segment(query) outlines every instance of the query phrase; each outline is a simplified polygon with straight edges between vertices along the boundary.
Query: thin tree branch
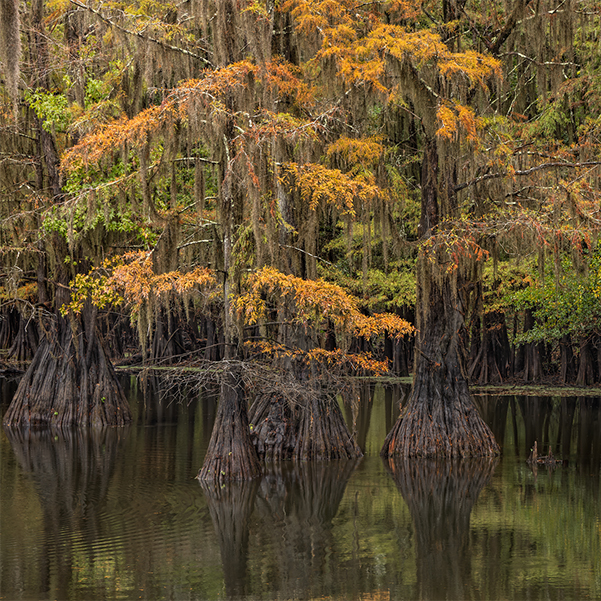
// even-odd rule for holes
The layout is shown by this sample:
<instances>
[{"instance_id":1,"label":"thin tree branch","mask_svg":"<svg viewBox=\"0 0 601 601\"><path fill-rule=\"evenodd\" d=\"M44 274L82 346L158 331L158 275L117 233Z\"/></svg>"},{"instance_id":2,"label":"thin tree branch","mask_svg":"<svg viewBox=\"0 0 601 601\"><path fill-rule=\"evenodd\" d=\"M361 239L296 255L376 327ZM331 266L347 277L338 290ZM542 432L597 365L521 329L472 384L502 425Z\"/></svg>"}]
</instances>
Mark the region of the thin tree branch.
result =
<instances>
[{"instance_id":1,"label":"thin tree branch","mask_svg":"<svg viewBox=\"0 0 601 601\"><path fill-rule=\"evenodd\" d=\"M513 176L525 176L541 170L555 168L576 168L592 167L601 165L601 161L589 161L577 163L571 163L559 161L544 163L525 170L517 170L511 173L507 171L503 172L485 174L470 181L460 184L454 188L455 193L464 189L475 185L483 181L505 177L510 175Z\"/></svg>"},{"instance_id":2,"label":"thin tree branch","mask_svg":"<svg viewBox=\"0 0 601 601\"><path fill-rule=\"evenodd\" d=\"M520 15L528 6L533 0L516 0L514 8L509 17L505 25L499 33L495 41L490 48L491 54L497 55L501 47L505 42L519 22L518 20Z\"/></svg>"},{"instance_id":3,"label":"thin tree branch","mask_svg":"<svg viewBox=\"0 0 601 601\"><path fill-rule=\"evenodd\" d=\"M305 254L328 265L332 265L333 264L324 259L320 257L310 253L307 251L297 247L293 246L280 244L281 247L284 248L292 249Z\"/></svg>"},{"instance_id":4,"label":"thin tree branch","mask_svg":"<svg viewBox=\"0 0 601 601\"><path fill-rule=\"evenodd\" d=\"M205 58L186 49L171 45L163 41L144 34L143 33L130 30L116 23L99 11L78 0L68 0L74 5L82 9L87 10L94 14L103 21L113 27L127 34L156 44L165 49L181 53L201 61L206 65L212 67L212 64Z\"/></svg>"}]
</instances>

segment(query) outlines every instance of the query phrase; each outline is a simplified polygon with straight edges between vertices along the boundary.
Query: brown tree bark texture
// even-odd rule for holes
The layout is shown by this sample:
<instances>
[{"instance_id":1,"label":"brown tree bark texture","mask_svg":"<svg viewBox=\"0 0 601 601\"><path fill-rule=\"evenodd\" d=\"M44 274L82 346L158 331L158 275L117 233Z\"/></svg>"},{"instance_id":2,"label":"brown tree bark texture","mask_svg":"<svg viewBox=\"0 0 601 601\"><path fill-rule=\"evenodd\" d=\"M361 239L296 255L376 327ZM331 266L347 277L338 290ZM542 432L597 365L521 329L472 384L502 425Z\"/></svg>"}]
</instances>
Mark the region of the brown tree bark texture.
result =
<instances>
[{"instance_id":1,"label":"brown tree bark texture","mask_svg":"<svg viewBox=\"0 0 601 601\"><path fill-rule=\"evenodd\" d=\"M440 267L432 267L432 262L421 254L418 276L418 304L422 309L416 346L416 361L413 388L406 410L399 418L386 438L381 452L381 456L422 457L460 457L496 455L501 451L491 431L479 414L470 396L464 365L465 360L463 344L464 323L460 297L457 292L460 285L449 273L432 273Z\"/></svg>"},{"instance_id":2,"label":"brown tree bark texture","mask_svg":"<svg viewBox=\"0 0 601 601\"><path fill-rule=\"evenodd\" d=\"M41 342L23 378L4 417L4 424L8 426L20 426L41 427L50 425L55 427L74 426L122 426L132 421L131 412L125 395L117 379L113 368L95 331L95 312L88 307L84 312L83 318L71 325L60 316Z\"/></svg>"},{"instance_id":3,"label":"brown tree bark texture","mask_svg":"<svg viewBox=\"0 0 601 601\"><path fill-rule=\"evenodd\" d=\"M246 402L238 377L232 370L228 370L223 379L217 413L205 459L197 477L201 481L222 482L232 480L250 480L261 475L262 471L258 456L251 438Z\"/></svg>"},{"instance_id":4,"label":"brown tree bark texture","mask_svg":"<svg viewBox=\"0 0 601 601\"><path fill-rule=\"evenodd\" d=\"M253 429L253 438L260 457L269 460L323 460L354 459L362 456L362 452L349 431L336 399L329 395L315 394L296 404L292 404L287 400L271 395L265 395L257 399L251 410Z\"/></svg>"}]
</instances>

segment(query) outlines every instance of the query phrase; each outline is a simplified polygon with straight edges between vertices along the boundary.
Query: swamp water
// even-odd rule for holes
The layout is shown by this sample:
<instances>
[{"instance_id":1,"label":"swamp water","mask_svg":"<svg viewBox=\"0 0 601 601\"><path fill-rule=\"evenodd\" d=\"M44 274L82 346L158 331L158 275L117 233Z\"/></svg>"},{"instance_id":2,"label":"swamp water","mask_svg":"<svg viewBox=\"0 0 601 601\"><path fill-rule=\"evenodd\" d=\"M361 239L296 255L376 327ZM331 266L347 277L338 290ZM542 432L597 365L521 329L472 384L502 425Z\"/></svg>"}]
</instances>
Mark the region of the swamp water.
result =
<instances>
[{"instance_id":1,"label":"swamp water","mask_svg":"<svg viewBox=\"0 0 601 601\"><path fill-rule=\"evenodd\" d=\"M392 599L601 599L601 407L599 397L474 397L504 450L496 461L383 463L378 449L396 417L403 390L362 387L343 409L366 456L357 462L269 465L262 480L207 489L194 478L204 458L216 409L215 397L197 398L185 404L141 392L132 380L127 389L136 423L128 428L97 432L4 430L0 434L1 599L62 600L133 599L157 600L244 599ZM550 443L554 454L569 461L551 471L539 467L535 474L524 462L535 439L545 454ZM12 389L3 384L2 412L6 409Z\"/></svg>"}]
</instances>

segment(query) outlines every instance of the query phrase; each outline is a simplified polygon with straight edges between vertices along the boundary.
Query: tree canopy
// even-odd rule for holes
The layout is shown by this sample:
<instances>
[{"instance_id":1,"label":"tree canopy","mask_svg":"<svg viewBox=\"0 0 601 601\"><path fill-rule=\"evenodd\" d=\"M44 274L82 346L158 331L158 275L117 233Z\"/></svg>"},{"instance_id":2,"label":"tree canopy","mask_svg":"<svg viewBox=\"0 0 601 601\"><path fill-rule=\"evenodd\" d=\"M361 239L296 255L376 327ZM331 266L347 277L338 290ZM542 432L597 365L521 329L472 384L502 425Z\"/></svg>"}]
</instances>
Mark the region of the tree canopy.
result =
<instances>
[{"instance_id":1,"label":"tree canopy","mask_svg":"<svg viewBox=\"0 0 601 601\"><path fill-rule=\"evenodd\" d=\"M35 0L26 4L13 1L2 3L0 47L2 99L0 252L2 256L2 343L18 360L33 356L38 336L24 335L24 325L35 323L41 335L52 310L74 320L91 301L98 327L114 359L142 350L142 361L258 356L280 365L302 365L316 373L338 365L357 373L407 372L422 346L437 289L461 315L458 345L464 376L483 383L520 375L529 380L553 374L582 383L601 381L597 308L601 102L600 7L595 0L436 1L226 0L155 1Z\"/></svg>"}]
</instances>

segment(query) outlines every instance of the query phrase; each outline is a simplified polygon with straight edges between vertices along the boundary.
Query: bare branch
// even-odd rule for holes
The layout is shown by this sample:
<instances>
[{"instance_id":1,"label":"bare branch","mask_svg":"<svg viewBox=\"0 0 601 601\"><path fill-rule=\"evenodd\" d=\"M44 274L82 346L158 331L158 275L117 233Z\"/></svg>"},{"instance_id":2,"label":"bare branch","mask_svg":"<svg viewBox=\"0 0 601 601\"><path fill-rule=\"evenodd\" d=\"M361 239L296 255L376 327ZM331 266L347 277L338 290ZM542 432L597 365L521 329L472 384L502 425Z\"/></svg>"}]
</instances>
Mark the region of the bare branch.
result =
<instances>
[{"instance_id":1,"label":"bare branch","mask_svg":"<svg viewBox=\"0 0 601 601\"><path fill-rule=\"evenodd\" d=\"M500 178L508 176L525 176L541 170L555 168L570 168L575 169L587 167L593 167L601 165L601 161L588 161L575 163L571 162L555 161L554 162L544 163L525 170L517 170L512 172L504 171L506 172L489 173L485 174L465 183L460 184L454 188L455 193L464 189L475 185L483 181Z\"/></svg>"}]
</instances>

